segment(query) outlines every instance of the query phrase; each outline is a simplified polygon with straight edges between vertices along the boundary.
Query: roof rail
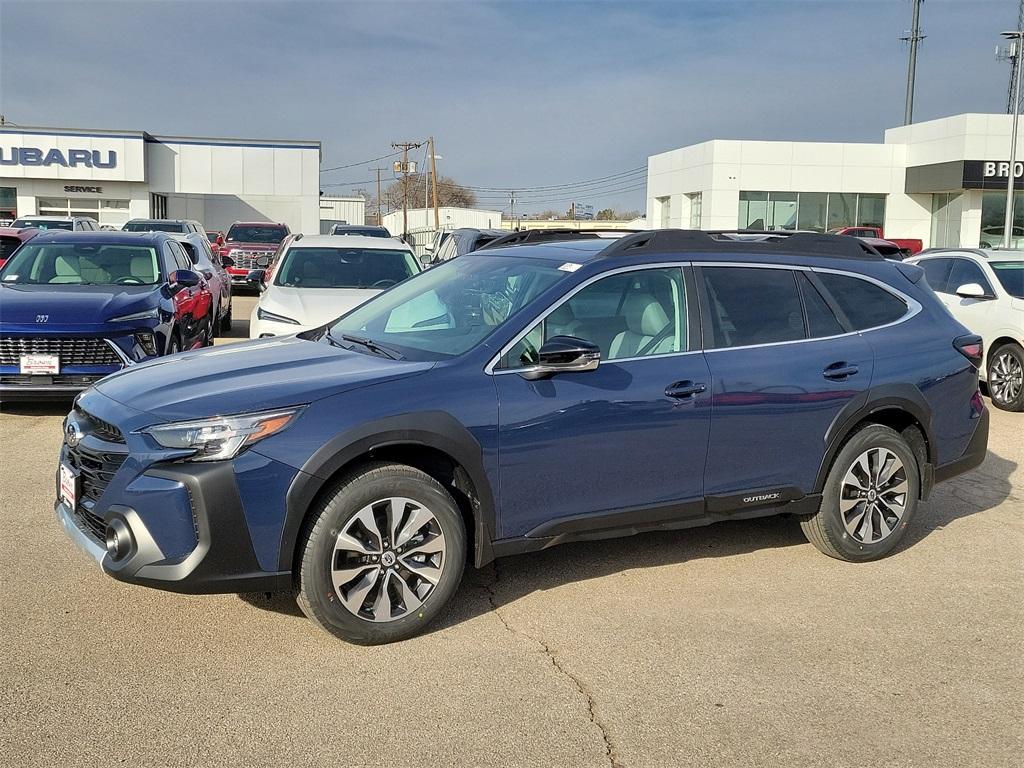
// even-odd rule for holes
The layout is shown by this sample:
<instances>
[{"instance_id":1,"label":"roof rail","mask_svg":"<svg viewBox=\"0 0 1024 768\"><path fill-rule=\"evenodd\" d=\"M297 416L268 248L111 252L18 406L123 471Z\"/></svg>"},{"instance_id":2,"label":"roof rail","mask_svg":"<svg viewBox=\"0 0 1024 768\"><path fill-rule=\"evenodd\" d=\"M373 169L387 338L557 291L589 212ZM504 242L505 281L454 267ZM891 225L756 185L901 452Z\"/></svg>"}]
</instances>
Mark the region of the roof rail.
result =
<instances>
[{"instance_id":1,"label":"roof rail","mask_svg":"<svg viewBox=\"0 0 1024 768\"><path fill-rule=\"evenodd\" d=\"M971 253L987 260L988 255L983 249L970 247L963 247L959 248L953 247L932 247L924 250L912 255L916 257L924 255L929 255L939 253L964 252Z\"/></svg>"},{"instance_id":2,"label":"roof rail","mask_svg":"<svg viewBox=\"0 0 1024 768\"><path fill-rule=\"evenodd\" d=\"M700 251L704 250L753 251L776 250L791 253L803 253L815 255L858 259L879 260L883 258L874 248L857 238L809 232L730 230L705 231L699 230L663 229L646 231L618 239L600 252L601 257L627 256L645 252L672 251ZM744 234L772 235L760 240L733 239L727 235Z\"/></svg>"},{"instance_id":3,"label":"roof rail","mask_svg":"<svg viewBox=\"0 0 1024 768\"><path fill-rule=\"evenodd\" d=\"M568 241L600 238L604 234L619 234L623 236L644 231L645 230L602 228L598 227L585 229L561 228L539 229L530 229L513 232L496 238L481 246L477 250L550 242Z\"/></svg>"}]
</instances>

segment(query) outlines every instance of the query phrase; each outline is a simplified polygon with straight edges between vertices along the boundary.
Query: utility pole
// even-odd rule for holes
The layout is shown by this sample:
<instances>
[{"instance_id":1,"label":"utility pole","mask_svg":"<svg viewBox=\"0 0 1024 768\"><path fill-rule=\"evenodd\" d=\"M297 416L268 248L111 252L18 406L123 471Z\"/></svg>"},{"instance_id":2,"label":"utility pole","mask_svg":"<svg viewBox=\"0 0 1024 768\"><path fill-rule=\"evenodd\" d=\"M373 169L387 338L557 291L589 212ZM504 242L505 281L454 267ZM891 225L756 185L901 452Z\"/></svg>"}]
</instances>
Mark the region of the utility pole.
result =
<instances>
[{"instance_id":1,"label":"utility pole","mask_svg":"<svg viewBox=\"0 0 1024 768\"><path fill-rule=\"evenodd\" d=\"M515 219L514 208L516 201L515 194L514 190L510 190L509 194L510 212L510 219L512 223L513 230L515 226Z\"/></svg>"},{"instance_id":2,"label":"utility pole","mask_svg":"<svg viewBox=\"0 0 1024 768\"><path fill-rule=\"evenodd\" d=\"M377 191L377 220L376 222L378 226L382 226L382 195L381 176L381 172L388 169L379 167L372 169L376 171Z\"/></svg>"},{"instance_id":3,"label":"utility pole","mask_svg":"<svg viewBox=\"0 0 1024 768\"><path fill-rule=\"evenodd\" d=\"M1020 81L1021 73L1021 47L1024 42L1024 31L1018 29L1013 31L1003 32L1002 36L1011 42L1015 52L1014 67L1014 77L1015 85L1012 100L1012 121L1011 138L1004 223L1003 247L1009 249L1011 245L1013 231L1014 205L1014 189L1019 110L1021 85Z\"/></svg>"},{"instance_id":4,"label":"utility pole","mask_svg":"<svg viewBox=\"0 0 1024 768\"><path fill-rule=\"evenodd\" d=\"M423 142L392 142L392 148L403 150L403 158L400 164L395 162L396 172L400 172L402 176L403 208L403 241L407 242L408 232L408 194L409 188L408 181L408 177L410 170L410 165L408 155L410 149L416 149L423 146Z\"/></svg>"},{"instance_id":5,"label":"utility pole","mask_svg":"<svg viewBox=\"0 0 1024 768\"><path fill-rule=\"evenodd\" d=\"M1016 91L1017 70L1016 61L1018 54L1017 48L1012 44L1005 49L996 48L996 55L999 60L1009 60L1011 70L1007 94L1006 111L1007 114L1013 114L1014 111L1013 104L1014 95ZM1020 0L1018 10L1017 30L1024 30L1024 0Z\"/></svg>"},{"instance_id":6,"label":"utility pole","mask_svg":"<svg viewBox=\"0 0 1024 768\"><path fill-rule=\"evenodd\" d=\"M435 230L436 231L440 229L439 222L439 208L437 190L437 183L436 160L434 137L429 138L429 144L432 184Z\"/></svg>"},{"instance_id":7,"label":"utility pole","mask_svg":"<svg viewBox=\"0 0 1024 768\"><path fill-rule=\"evenodd\" d=\"M926 37L921 34L920 23L920 7L923 0L910 0L913 4L912 26L909 34L900 40L909 43L909 56L906 95L904 124L908 125L912 123L918 44Z\"/></svg>"}]
</instances>

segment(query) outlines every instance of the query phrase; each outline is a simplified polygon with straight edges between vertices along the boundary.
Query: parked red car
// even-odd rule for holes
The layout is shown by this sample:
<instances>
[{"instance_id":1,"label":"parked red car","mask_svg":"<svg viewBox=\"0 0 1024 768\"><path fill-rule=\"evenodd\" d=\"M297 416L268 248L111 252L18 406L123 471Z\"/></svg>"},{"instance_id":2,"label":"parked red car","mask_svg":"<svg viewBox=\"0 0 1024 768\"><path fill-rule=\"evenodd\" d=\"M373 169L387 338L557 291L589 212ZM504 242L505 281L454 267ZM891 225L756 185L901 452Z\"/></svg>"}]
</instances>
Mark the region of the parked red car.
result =
<instances>
[{"instance_id":1,"label":"parked red car","mask_svg":"<svg viewBox=\"0 0 1024 768\"><path fill-rule=\"evenodd\" d=\"M29 227L2 227L0 230L0 268L2 268L6 262L23 243L33 238L40 233L40 229Z\"/></svg>"},{"instance_id":2,"label":"parked red car","mask_svg":"<svg viewBox=\"0 0 1024 768\"><path fill-rule=\"evenodd\" d=\"M880 227L860 226L856 227L845 227L829 231L833 234L848 235L863 238L876 238L888 241L894 244L911 255L918 253L923 249L923 243L921 239L901 238L896 238L886 237Z\"/></svg>"},{"instance_id":3,"label":"parked red car","mask_svg":"<svg viewBox=\"0 0 1024 768\"><path fill-rule=\"evenodd\" d=\"M224 245L225 241L224 233L220 231L211 231L207 230L207 235L211 248L215 253L219 254L220 250Z\"/></svg>"},{"instance_id":4,"label":"parked red car","mask_svg":"<svg viewBox=\"0 0 1024 768\"><path fill-rule=\"evenodd\" d=\"M230 275L234 287L249 287L246 278L251 269L267 269L271 264L281 242L291 234L288 225L281 223L257 222L235 222L228 230L224 244L220 251L222 262Z\"/></svg>"}]
</instances>

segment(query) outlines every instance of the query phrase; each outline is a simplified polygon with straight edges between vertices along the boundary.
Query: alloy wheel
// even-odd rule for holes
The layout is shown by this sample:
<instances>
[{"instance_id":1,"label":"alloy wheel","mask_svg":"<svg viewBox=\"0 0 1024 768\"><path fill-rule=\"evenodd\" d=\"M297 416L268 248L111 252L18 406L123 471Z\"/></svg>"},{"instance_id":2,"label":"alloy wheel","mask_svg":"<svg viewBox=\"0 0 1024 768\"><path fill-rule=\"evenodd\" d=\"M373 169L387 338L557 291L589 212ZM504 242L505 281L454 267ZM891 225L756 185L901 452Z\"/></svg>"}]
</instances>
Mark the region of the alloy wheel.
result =
<instances>
[{"instance_id":1,"label":"alloy wheel","mask_svg":"<svg viewBox=\"0 0 1024 768\"><path fill-rule=\"evenodd\" d=\"M1018 398L1024 385L1024 370L1016 356L1005 351L996 355L991 364L992 369L989 376L989 382L990 394L993 399L1002 404L1013 403Z\"/></svg>"},{"instance_id":2,"label":"alloy wheel","mask_svg":"<svg viewBox=\"0 0 1024 768\"><path fill-rule=\"evenodd\" d=\"M840 488L840 511L845 528L851 537L860 543L875 544L886 538L895 530L907 509L909 485L906 469L900 458L893 452L885 448L871 448L859 455L844 475Z\"/></svg>"},{"instance_id":3,"label":"alloy wheel","mask_svg":"<svg viewBox=\"0 0 1024 768\"><path fill-rule=\"evenodd\" d=\"M335 591L346 610L362 619L375 622L393 621L417 610L430 595L440 579L445 566L446 550L444 534L434 514L420 503L404 497L390 497L367 505L352 517L337 535L331 558L331 576Z\"/></svg>"}]
</instances>

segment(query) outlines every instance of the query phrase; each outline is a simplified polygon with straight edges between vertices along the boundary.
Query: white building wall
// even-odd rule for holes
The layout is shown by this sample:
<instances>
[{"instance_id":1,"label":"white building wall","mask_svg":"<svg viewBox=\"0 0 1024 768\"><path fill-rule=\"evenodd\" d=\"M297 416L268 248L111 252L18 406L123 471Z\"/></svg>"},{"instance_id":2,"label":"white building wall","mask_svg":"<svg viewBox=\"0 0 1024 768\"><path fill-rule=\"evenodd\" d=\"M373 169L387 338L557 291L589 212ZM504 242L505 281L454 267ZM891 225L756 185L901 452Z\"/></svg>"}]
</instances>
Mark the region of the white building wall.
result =
<instances>
[{"instance_id":1,"label":"white building wall","mask_svg":"<svg viewBox=\"0 0 1024 768\"><path fill-rule=\"evenodd\" d=\"M496 229L501 227L502 213L496 210L474 209L451 207L441 207L438 212L441 229L471 228ZM424 209L418 208L408 210L408 231L434 229L434 208ZM382 224L394 235L400 235L403 231L403 211L395 210L382 216Z\"/></svg>"},{"instance_id":2,"label":"white building wall","mask_svg":"<svg viewBox=\"0 0 1024 768\"><path fill-rule=\"evenodd\" d=\"M43 165L12 165L0 161L0 177L15 180L40 179L75 180L87 182L110 181L145 181L146 175L143 133L117 134L113 132L76 132L62 133L57 129L35 129L21 132L4 129L0 131L0 160L10 159L12 149L33 148L39 149L44 156L51 150L59 150L67 161L71 150L99 151L103 163L107 162L110 151L116 152L114 168L88 167L81 163L74 166L57 164Z\"/></svg>"},{"instance_id":3,"label":"white building wall","mask_svg":"<svg viewBox=\"0 0 1024 768\"><path fill-rule=\"evenodd\" d=\"M333 196L324 196L319 198L320 221L343 221L355 225L361 225L365 223L365 217L366 199L360 196L345 197Z\"/></svg>"}]
</instances>

